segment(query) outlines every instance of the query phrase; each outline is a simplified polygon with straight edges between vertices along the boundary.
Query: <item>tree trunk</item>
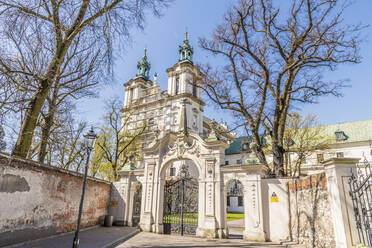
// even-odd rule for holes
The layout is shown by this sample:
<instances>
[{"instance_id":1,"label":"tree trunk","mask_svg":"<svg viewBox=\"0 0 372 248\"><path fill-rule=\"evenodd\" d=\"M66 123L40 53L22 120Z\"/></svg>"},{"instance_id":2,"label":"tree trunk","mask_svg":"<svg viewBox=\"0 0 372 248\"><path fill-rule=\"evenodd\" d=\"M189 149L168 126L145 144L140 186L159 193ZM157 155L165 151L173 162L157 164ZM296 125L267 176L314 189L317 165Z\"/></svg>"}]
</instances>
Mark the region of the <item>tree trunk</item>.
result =
<instances>
[{"instance_id":1,"label":"tree trunk","mask_svg":"<svg viewBox=\"0 0 372 248\"><path fill-rule=\"evenodd\" d=\"M278 177L283 176L285 175L284 170L284 148L278 144L278 142L273 141L272 147L273 153L273 163L275 175Z\"/></svg>"},{"instance_id":2,"label":"tree trunk","mask_svg":"<svg viewBox=\"0 0 372 248\"><path fill-rule=\"evenodd\" d=\"M255 145L252 148L252 149L262 165L266 168L266 174L268 175L272 174L271 168L269 166L267 162L266 157L262 148L263 145L258 134L256 130L252 129L253 130L252 132Z\"/></svg>"},{"instance_id":3,"label":"tree trunk","mask_svg":"<svg viewBox=\"0 0 372 248\"><path fill-rule=\"evenodd\" d=\"M57 103L59 87L59 81L58 77L55 81L55 86L53 90L52 99L48 98L48 102L49 104L48 108L48 112L45 118L45 122L43 126L41 127L42 131L42 133L40 147L38 155L38 160L40 163L44 163L45 158L47 154L47 147L49 143L49 138L52 126L53 126L54 122L54 117L57 107Z\"/></svg>"},{"instance_id":4,"label":"tree trunk","mask_svg":"<svg viewBox=\"0 0 372 248\"><path fill-rule=\"evenodd\" d=\"M279 137L279 115L276 111L274 119L274 124L272 130L271 136L272 140L272 146L273 160L274 172L276 176L277 177L284 176L284 156L285 150L283 146L281 144Z\"/></svg>"},{"instance_id":5,"label":"tree trunk","mask_svg":"<svg viewBox=\"0 0 372 248\"><path fill-rule=\"evenodd\" d=\"M38 160L40 163L44 163L45 158L47 154L47 148L49 141L50 131L53 124L54 118L54 112L51 108L46 116L44 126L42 127L42 131L40 147L38 155Z\"/></svg>"},{"instance_id":6,"label":"tree trunk","mask_svg":"<svg viewBox=\"0 0 372 248\"><path fill-rule=\"evenodd\" d=\"M32 100L30 102L27 108L20 130L17 141L13 150L12 155L20 156L25 158L27 155L30 148L34 132L39 114L44 104L45 100L48 95L50 89L50 85L47 79L44 79L41 83L40 89L36 93Z\"/></svg>"},{"instance_id":7,"label":"tree trunk","mask_svg":"<svg viewBox=\"0 0 372 248\"><path fill-rule=\"evenodd\" d=\"M68 49L72 41L73 40L68 40L56 45L57 49L51 62L48 68L45 78L40 81L39 89L29 104L23 121L21 127L16 144L13 150L12 155L20 156L25 158L31 146L31 144L38 117L49 93L53 82L55 79L59 71Z\"/></svg>"}]
</instances>

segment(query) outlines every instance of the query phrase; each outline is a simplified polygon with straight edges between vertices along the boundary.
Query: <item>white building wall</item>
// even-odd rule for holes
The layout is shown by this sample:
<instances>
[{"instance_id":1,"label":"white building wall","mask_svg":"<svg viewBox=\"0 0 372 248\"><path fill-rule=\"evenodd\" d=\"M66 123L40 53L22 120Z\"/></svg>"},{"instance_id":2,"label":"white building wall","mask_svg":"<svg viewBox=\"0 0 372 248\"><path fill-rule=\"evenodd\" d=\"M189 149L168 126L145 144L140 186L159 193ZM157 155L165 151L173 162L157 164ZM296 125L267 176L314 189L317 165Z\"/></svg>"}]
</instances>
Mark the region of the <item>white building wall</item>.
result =
<instances>
[{"instance_id":1,"label":"white building wall","mask_svg":"<svg viewBox=\"0 0 372 248\"><path fill-rule=\"evenodd\" d=\"M236 213L244 213L244 207L244 203L243 205L243 206L239 206L238 201L238 197L236 196L228 196L230 199L230 205L227 205L227 212ZM243 200L243 204L244 202L244 198Z\"/></svg>"},{"instance_id":2,"label":"white building wall","mask_svg":"<svg viewBox=\"0 0 372 248\"><path fill-rule=\"evenodd\" d=\"M289 211L288 196L287 183L290 179L262 179L262 193L263 205L264 227L267 238L268 239L274 242L287 241L289 240ZM276 195L278 201L276 203L276 199L271 198Z\"/></svg>"}]
</instances>

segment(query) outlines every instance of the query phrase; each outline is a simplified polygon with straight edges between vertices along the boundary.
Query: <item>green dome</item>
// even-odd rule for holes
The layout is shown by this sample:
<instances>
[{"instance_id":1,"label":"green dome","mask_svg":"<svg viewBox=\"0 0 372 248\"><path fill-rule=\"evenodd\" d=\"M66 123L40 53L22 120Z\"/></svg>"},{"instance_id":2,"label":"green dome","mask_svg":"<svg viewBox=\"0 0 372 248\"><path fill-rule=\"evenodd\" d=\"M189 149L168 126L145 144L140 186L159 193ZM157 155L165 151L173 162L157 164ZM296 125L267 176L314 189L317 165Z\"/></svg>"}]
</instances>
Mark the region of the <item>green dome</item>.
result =
<instances>
[{"instance_id":1,"label":"green dome","mask_svg":"<svg viewBox=\"0 0 372 248\"><path fill-rule=\"evenodd\" d=\"M149 62L147 60L147 49L144 50L144 55L141 60L141 61L138 62L137 67L137 72L136 76L144 78L145 80L149 80L149 73L151 66Z\"/></svg>"},{"instance_id":2,"label":"green dome","mask_svg":"<svg viewBox=\"0 0 372 248\"><path fill-rule=\"evenodd\" d=\"M193 48L190 46L187 35L188 34L186 31L185 35L185 39L183 44L179 46L179 62L183 61L187 61L191 63L193 63Z\"/></svg>"}]
</instances>

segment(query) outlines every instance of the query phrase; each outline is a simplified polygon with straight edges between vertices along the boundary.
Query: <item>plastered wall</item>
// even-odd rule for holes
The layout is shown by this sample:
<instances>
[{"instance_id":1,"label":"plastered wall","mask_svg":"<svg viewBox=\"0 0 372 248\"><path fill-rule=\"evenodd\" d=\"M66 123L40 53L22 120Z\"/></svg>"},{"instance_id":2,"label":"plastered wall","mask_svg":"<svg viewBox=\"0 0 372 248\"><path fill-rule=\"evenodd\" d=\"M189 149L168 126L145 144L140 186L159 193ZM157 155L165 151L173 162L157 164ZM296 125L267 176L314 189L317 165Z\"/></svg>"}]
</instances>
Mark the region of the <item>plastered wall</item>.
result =
<instances>
[{"instance_id":1,"label":"plastered wall","mask_svg":"<svg viewBox=\"0 0 372 248\"><path fill-rule=\"evenodd\" d=\"M83 175L54 167L45 165L41 165L32 161L11 157L5 154L0 154L0 247L6 245L17 243L27 240L40 238L54 234L75 230L82 187ZM87 227L99 224L103 217L107 212L110 190L110 183L92 178L88 178L86 188L82 218L81 227Z\"/></svg>"}]
</instances>

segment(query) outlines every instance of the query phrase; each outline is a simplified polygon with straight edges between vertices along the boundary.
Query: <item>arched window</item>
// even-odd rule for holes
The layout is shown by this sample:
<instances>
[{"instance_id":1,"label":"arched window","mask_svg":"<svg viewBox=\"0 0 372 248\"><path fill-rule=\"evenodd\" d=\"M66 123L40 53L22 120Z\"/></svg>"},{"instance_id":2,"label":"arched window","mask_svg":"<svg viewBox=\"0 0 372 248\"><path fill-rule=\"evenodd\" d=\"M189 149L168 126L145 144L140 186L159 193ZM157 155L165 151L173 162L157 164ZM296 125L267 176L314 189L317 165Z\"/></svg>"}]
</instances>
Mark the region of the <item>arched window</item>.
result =
<instances>
[{"instance_id":1,"label":"arched window","mask_svg":"<svg viewBox=\"0 0 372 248\"><path fill-rule=\"evenodd\" d=\"M244 142L243 144L242 142L241 150L244 152L251 152L250 145L248 142Z\"/></svg>"},{"instance_id":2,"label":"arched window","mask_svg":"<svg viewBox=\"0 0 372 248\"><path fill-rule=\"evenodd\" d=\"M154 118L150 118L148 121L149 130L154 130L155 128L155 119Z\"/></svg>"},{"instance_id":3,"label":"arched window","mask_svg":"<svg viewBox=\"0 0 372 248\"><path fill-rule=\"evenodd\" d=\"M176 92L175 93L176 95L179 94L179 86L180 88L179 82L179 78L177 78L176 81Z\"/></svg>"},{"instance_id":4,"label":"arched window","mask_svg":"<svg viewBox=\"0 0 372 248\"><path fill-rule=\"evenodd\" d=\"M195 84L192 85L193 95L195 97L197 97L197 88Z\"/></svg>"}]
</instances>

